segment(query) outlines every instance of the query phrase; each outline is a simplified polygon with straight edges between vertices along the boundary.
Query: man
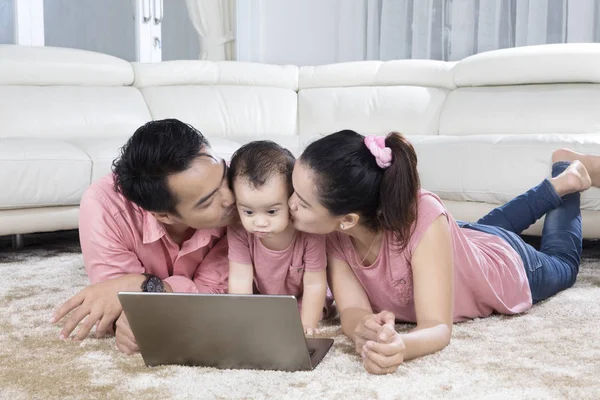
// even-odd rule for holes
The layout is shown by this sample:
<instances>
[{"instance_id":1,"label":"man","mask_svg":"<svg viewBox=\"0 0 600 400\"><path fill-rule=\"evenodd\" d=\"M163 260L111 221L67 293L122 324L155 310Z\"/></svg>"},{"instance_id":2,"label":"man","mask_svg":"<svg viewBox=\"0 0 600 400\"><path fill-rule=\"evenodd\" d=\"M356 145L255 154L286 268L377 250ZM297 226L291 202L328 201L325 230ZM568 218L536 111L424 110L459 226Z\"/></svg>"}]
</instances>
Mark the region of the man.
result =
<instances>
[{"instance_id":1,"label":"man","mask_svg":"<svg viewBox=\"0 0 600 400\"><path fill-rule=\"evenodd\" d=\"M73 339L83 340L96 325L96 337L101 337L115 329L116 341L120 351L129 354L139 350L117 296L119 291L136 291L226 293L228 270L226 227L235 216L233 195L228 186L226 163L212 152L208 141L195 128L174 119L150 122L138 129L123 148L120 156L113 164L113 173L91 185L81 200L79 226L82 251L86 270L92 284L64 303L54 314L51 322L56 322L72 311L60 334L61 339L67 339L76 327L81 324Z\"/></svg>"}]
</instances>

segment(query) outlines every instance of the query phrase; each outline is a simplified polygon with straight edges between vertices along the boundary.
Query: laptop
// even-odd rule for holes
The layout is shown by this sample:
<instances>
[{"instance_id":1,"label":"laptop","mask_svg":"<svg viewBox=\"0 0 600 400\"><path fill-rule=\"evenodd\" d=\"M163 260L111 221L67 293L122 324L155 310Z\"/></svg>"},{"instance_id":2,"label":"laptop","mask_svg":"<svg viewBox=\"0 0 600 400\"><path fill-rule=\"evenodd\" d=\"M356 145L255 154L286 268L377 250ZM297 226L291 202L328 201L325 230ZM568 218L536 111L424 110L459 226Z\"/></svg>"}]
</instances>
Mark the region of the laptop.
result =
<instances>
[{"instance_id":1,"label":"laptop","mask_svg":"<svg viewBox=\"0 0 600 400\"><path fill-rule=\"evenodd\" d=\"M295 371L313 370L332 347L333 339L325 338L305 338L297 302L293 296L166 293L122 292L118 296L131 327L145 364L151 366L175 364L180 365L214 367L224 369L253 369Z\"/></svg>"}]
</instances>

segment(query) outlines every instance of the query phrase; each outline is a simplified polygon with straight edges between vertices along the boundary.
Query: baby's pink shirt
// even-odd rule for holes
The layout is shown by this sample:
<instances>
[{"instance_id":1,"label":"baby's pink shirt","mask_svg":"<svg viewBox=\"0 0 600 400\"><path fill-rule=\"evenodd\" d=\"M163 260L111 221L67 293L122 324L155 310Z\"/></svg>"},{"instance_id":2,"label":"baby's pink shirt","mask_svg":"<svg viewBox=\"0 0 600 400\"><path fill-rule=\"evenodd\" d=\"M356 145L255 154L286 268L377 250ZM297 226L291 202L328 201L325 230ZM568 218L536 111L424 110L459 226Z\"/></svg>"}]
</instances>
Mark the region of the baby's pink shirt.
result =
<instances>
[{"instance_id":1,"label":"baby's pink shirt","mask_svg":"<svg viewBox=\"0 0 600 400\"><path fill-rule=\"evenodd\" d=\"M532 304L531 293L523 262L520 257L508 243L499 237L466 228L460 228L435 194L422 190L418 202L418 216L414 231L404 251L400 253L396 250L398 242L394 235L387 230L384 234L382 246L377 259L373 265L364 267L360 263L349 236L335 232L327 236L327 254L347 262L364 288L375 313L385 310L393 312L398 320L416 323L416 318L413 295L413 283L411 265L412 256L429 227L442 214L448 219L453 243L454 267L454 322L480 317L485 317L495 312L503 314L514 314L528 310Z\"/></svg>"},{"instance_id":2,"label":"baby's pink shirt","mask_svg":"<svg viewBox=\"0 0 600 400\"><path fill-rule=\"evenodd\" d=\"M229 246L229 260L237 263L254 265L254 282L259 293L264 294L301 296L303 292L303 280L304 272L316 272L325 269L327 264L326 253L326 242L323 236L309 234L297 231L293 240L285 250L279 251L269 250L263 245L258 237L248 232L239 224L228 228L227 234Z\"/></svg>"}]
</instances>

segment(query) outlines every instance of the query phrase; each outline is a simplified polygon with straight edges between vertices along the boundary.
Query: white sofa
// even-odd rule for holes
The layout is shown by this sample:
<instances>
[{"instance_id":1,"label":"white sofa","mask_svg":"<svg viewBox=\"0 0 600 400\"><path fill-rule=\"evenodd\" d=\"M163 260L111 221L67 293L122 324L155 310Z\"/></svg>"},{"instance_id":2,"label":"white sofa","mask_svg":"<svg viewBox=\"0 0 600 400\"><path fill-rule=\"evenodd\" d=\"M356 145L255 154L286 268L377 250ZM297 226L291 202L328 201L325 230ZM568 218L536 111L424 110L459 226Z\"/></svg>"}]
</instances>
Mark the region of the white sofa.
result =
<instances>
[{"instance_id":1,"label":"white sofa","mask_svg":"<svg viewBox=\"0 0 600 400\"><path fill-rule=\"evenodd\" d=\"M279 66L233 62L174 61L155 64L134 64L103 54L60 48L0 45L0 236L77 228L79 199L91 182L109 172L112 160L134 130L149 120L173 117L192 124L207 136L219 154L227 158L242 144L255 139L272 139L298 153L315 137L348 128L367 134L384 134L390 131L403 131L417 148L422 186L440 195L457 219L473 220L537 183L549 173L551 150L565 146L600 155L600 44L567 44L517 48L479 54L455 63L422 60L372 61L311 67ZM600 238L600 190L592 189L582 196L585 238ZM539 235L539 223L527 232Z\"/></svg>"}]
</instances>

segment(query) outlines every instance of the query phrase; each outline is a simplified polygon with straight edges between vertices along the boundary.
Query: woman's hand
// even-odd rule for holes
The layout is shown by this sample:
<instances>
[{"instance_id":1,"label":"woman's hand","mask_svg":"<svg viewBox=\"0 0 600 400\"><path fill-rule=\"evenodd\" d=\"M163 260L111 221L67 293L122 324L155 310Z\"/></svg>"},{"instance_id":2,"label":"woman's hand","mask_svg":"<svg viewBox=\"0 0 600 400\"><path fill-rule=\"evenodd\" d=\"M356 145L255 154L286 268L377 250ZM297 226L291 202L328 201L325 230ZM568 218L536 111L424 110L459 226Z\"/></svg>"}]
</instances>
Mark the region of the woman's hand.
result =
<instances>
[{"instance_id":1,"label":"woman's hand","mask_svg":"<svg viewBox=\"0 0 600 400\"><path fill-rule=\"evenodd\" d=\"M361 353L365 368L369 373L376 374L389 374L395 372L403 362L406 348L401 336L395 330L394 325L386 323L380 329L376 336L376 341L369 340L363 345Z\"/></svg>"},{"instance_id":2,"label":"woman's hand","mask_svg":"<svg viewBox=\"0 0 600 400\"><path fill-rule=\"evenodd\" d=\"M395 320L395 317L393 313L387 311L383 311L377 314L369 314L362 317L358 325L356 327L352 339L354 341L357 354L362 354L364 345L369 341L378 341L377 336L381 329L386 324L390 324L393 328Z\"/></svg>"}]
</instances>

